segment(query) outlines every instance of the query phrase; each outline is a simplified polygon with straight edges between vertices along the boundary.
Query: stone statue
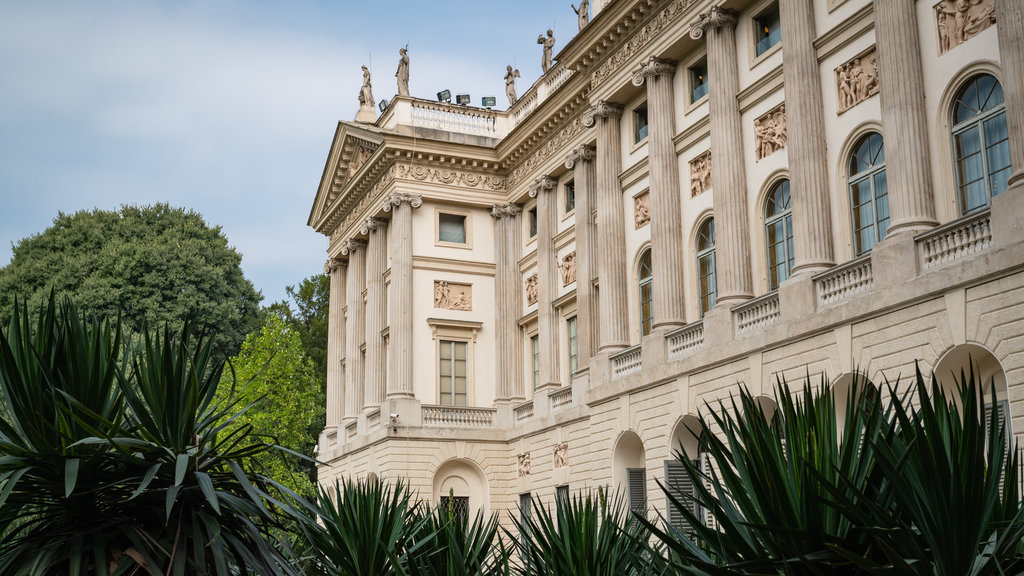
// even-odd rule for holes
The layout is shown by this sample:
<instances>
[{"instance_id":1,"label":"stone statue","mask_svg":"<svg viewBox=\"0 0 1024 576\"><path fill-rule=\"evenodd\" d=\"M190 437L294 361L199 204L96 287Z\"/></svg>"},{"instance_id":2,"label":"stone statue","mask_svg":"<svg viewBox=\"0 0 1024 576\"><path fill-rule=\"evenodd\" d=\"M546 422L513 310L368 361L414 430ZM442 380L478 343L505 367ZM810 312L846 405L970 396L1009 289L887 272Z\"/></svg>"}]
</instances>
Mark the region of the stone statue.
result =
<instances>
[{"instance_id":1,"label":"stone statue","mask_svg":"<svg viewBox=\"0 0 1024 576\"><path fill-rule=\"evenodd\" d=\"M375 102L372 92L371 76L367 66L362 65L363 78L363 83L358 98L360 106L356 116L355 121L360 122L372 123L376 122L377 116L374 106Z\"/></svg>"},{"instance_id":2,"label":"stone statue","mask_svg":"<svg viewBox=\"0 0 1024 576\"><path fill-rule=\"evenodd\" d=\"M578 25L580 32L589 22L589 0L581 0L579 8L577 8L571 4L571 6L578 17Z\"/></svg>"},{"instance_id":3,"label":"stone statue","mask_svg":"<svg viewBox=\"0 0 1024 576\"><path fill-rule=\"evenodd\" d=\"M514 105L517 100L515 84L515 78L520 78L520 73L518 69L513 69L510 64L507 68L507 72L504 78L506 86L506 94L508 98L510 107Z\"/></svg>"},{"instance_id":4,"label":"stone statue","mask_svg":"<svg viewBox=\"0 0 1024 576\"><path fill-rule=\"evenodd\" d=\"M400 58L396 74L397 81L398 95L403 96L409 96L409 59L406 48L402 48L400 51Z\"/></svg>"},{"instance_id":5,"label":"stone statue","mask_svg":"<svg viewBox=\"0 0 1024 576\"><path fill-rule=\"evenodd\" d=\"M555 41L552 30L548 29L546 33L546 37L542 35L538 35L537 43L543 45L542 62L542 69L545 74L549 71L553 64L552 52Z\"/></svg>"}]
</instances>

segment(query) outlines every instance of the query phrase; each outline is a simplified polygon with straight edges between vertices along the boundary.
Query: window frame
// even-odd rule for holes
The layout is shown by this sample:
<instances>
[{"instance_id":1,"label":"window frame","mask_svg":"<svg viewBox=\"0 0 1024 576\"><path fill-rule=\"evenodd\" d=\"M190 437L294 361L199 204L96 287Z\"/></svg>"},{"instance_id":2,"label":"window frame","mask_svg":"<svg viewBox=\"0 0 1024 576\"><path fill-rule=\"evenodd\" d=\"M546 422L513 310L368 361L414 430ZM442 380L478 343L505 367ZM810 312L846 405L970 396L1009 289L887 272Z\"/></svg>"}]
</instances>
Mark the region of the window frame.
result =
<instances>
[{"instance_id":1,"label":"window frame","mask_svg":"<svg viewBox=\"0 0 1024 576\"><path fill-rule=\"evenodd\" d=\"M753 55L755 60L759 61L765 58L772 53L782 44L781 28L781 14L778 2L772 2L772 3L758 10L755 15L751 18L753 35ZM765 16L773 12L775 13L777 24L777 30L766 30L765 22L762 21ZM765 40L770 40L777 34L775 41L765 46L763 50L759 51L761 42Z\"/></svg>"},{"instance_id":2,"label":"window frame","mask_svg":"<svg viewBox=\"0 0 1024 576\"><path fill-rule=\"evenodd\" d=\"M574 214L576 205L575 198L575 179L569 179L561 185L562 191L562 202L563 216L567 217ZM572 201L570 206L570 197Z\"/></svg>"},{"instance_id":3,"label":"window frame","mask_svg":"<svg viewBox=\"0 0 1024 576\"><path fill-rule=\"evenodd\" d=\"M687 83L688 107L694 107L706 101L709 95L710 83L707 54L704 54L687 66L687 72L686 79ZM703 66L703 76L704 80L703 84L697 85L696 81L699 77L695 68L699 66ZM696 90L702 86L704 90L698 97L694 98Z\"/></svg>"},{"instance_id":4,"label":"window frame","mask_svg":"<svg viewBox=\"0 0 1024 576\"><path fill-rule=\"evenodd\" d=\"M535 332L528 336L530 367L531 381L532 385L531 390L535 394L540 384L540 356L539 333Z\"/></svg>"},{"instance_id":5,"label":"window frame","mask_svg":"<svg viewBox=\"0 0 1024 576\"><path fill-rule=\"evenodd\" d=\"M949 111L950 139L954 173L954 184L958 214L962 217L990 208L993 196L998 196L1002 191L993 194L989 152L997 146L1005 146L1009 157L1009 137L1006 122L1006 108L1005 91L1000 80L996 75L986 71L982 71L971 75L961 82L953 94ZM977 130L978 155L981 162L982 183L985 196L985 203L969 208L965 205L964 185L961 181L961 172L960 167L962 159L958 153L958 137L972 130ZM956 115L958 104L969 88L985 76L991 77L1003 95L1002 102L990 109L980 111L965 120L956 123ZM988 122L995 120L1001 116L1006 129L1007 138L993 144L988 144L986 126ZM1008 171L1007 179L1012 175L1012 164L997 172ZM975 179L967 185L980 181Z\"/></svg>"},{"instance_id":6,"label":"window frame","mask_svg":"<svg viewBox=\"0 0 1024 576\"><path fill-rule=\"evenodd\" d=\"M442 404L441 399L442 387L441 364L442 342L466 343L466 407L473 407L476 399L474 390L475 380L475 347L477 335L483 324L482 322L457 320L442 318L428 318L427 322L432 331L432 337L435 343L434 357L435 367L434 373L435 383L434 387L437 406L459 406L454 404Z\"/></svg>"},{"instance_id":7,"label":"window frame","mask_svg":"<svg viewBox=\"0 0 1024 576\"><path fill-rule=\"evenodd\" d=\"M769 293L778 290L780 284L792 276L792 270L795 263L794 248L794 233L792 219L792 196L789 190L790 184L789 177L784 177L771 183L762 205L762 216L764 220L765 253L766 263L765 277ZM773 262L771 256L773 245L770 240L769 228L782 221L785 240L774 245L782 245L785 249L785 273L783 278L777 278L773 284L772 271L783 263ZM775 191L781 186L785 186L788 198L785 210L778 214L768 215L768 204L774 202Z\"/></svg>"},{"instance_id":8,"label":"window frame","mask_svg":"<svg viewBox=\"0 0 1024 576\"><path fill-rule=\"evenodd\" d=\"M707 311L711 310L717 301L717 265L714 226L714 216L709 216L701 221L697 228L697 236L695 244L697 269L696 271L699 317L703 318ZM704 230L706 226L710 228L710 242L708 246L702 247L701 240L705 237ZM703 274L702 263L706 260L710 260L710 274ZM704 288L705 284L703 280L710 277L711 290L705 294Z\"/></svg>"},{"instance_id":9,"label":"window frame","mask_svg":"<svg viewBox=\"0 0 1024 576\"><path fill-rule=\"evenodd\" d=\"M472 249L472 211L447 207L439 207L435 208L434 219L434 236L435 246L463 249ZM463 221L465 237L465 242L456 242L441 239L441 214L448 216L453 216L462 217Z\"/></svg>"},{"instance_id":10,"label":"window frame","mask_svg":"<svg viewBox=\"0 0 1024 576\"><path fill-rule=\"evenodd\" d=\"M649 113L648 104L645 99L644 101L631 108L630 121L631 146L637 147L647 141L649 134ZM642 136L639 132L643 130ZM641 117L643 125L641 127Z\"/></svg>"},{"instance_id":11,"label":"window frame","mask_svg":"<svg viewBox=\"0 0 1024 576\"><path fill-rule=\"evenodd\" d=\"M575 314L565 319L567 340L567 365L569 372L569 379L572 380L572 375L579 369L578 346L578 331L579 327L578 320L578 315Z\"/></svg>"},{"instance_id":12,"label":"window frame","mask_svg":"<svg viewBox=\"0 0 1024 576\"><path fill-rule=\"evenodd\" d=\"M884 142L884 138L879 131L872 130L858 136L846 158L847 187L854 257L859 257L870 253L872 247L886 237L891 221L891 214L889 205ZM866 230L868 226L857 227L858 208L864 204L856 204L854 187L864 182L868 184L870 195L868 202L871 215L871 223L872 233L871 244L864 248L861 243L861 230ZM852 173L852 164L861 148L867 145L870 151L871 142L875 136L881 142L877 152L882 156L881 162L871 165L857 173ZM877 184L879 175L886 181L886 191L883 197L878 196ZM879 218L879 202L884 199L886 216L883 220ZM884 222L885 228L881 229L880 222Z\"/></svg>"},{"instance_id":13,"label":"window frame","mask_svg":"<svg viewBox=\"0 0 1024 576\"><path fill-rule=\"evenodd\" d=\"M653 302L654 298L653 291L653 264L651 251L651 247L647 246L642 250L637 261L637 280L639 303L639 309L640 331L641 337L646 336L653 331L654 317L654 313ZM651 273L646 276L643 275L645 266ZM645 315L645 304L647 312Z\"/></svg>"}]
</instances>

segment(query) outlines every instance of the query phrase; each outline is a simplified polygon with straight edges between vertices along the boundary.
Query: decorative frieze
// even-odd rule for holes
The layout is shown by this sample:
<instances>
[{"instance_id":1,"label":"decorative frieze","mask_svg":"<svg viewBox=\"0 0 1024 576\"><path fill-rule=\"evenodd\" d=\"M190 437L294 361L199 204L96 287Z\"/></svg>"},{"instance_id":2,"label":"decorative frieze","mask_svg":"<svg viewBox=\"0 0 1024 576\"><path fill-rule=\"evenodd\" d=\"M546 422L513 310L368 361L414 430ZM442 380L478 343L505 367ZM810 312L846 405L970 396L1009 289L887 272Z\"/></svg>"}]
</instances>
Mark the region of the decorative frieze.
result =
<instances>
[{"instance_id":1,"label":"decorative frieze","mask_svg":"<svg viewBox=\"0 0 1024 576\"><path fill-rule=\"evenodd\" d=\"M934 6L939 44L939 53L942 54L958 46L988 28L996 22L994 0L943 0Z\"/></svg>"},{"instance_id":2,"label":"decorative frieze","mask_svg":"<svg viewBox=\"0 0 1024 576\"><path fill-rule=\"evenodd\" d=\"M555 446L553 452L554 468L560 468L567 467L569 462L568 457L568 444L564 442Z\"/></svg>"},{"instance_id":3,"label":"decorative frieze","mask_svg":"<svg viewBox=\"0 0 1024 576\"><path fill-rule=\"evenodd\" d=\"M635 229L638 229L646 225L650 222L650 195L648 191L635 197L634 198L634 219Z\"/></svg>"},{"instance_id":4,"label":"decorative frieze","mask_svg":"<svg viewBox=\"0 0 1024 576\"><path fill-rule=\"evenodd\" d=\"M710 150L693 159L689 163L691 192L691 197L695 197L703 193L711 188L711 153Z\"/></svg>"},{"instance_id":5,"label":"decorative frieze","mask_svg":"<svg viewBox=\"0 0 1024 576\"><path fill-rule=\"evenodd\" d=\"M472 311L472 284L453 283L446 281L434 280L434 308L464 311Z\"/></svg>"},{"instance_id":6,"label":"decorative frieze","mask_svg":"<svg viewBox=\"0 0 1024 576\"><path fill-rule=\"evenodd\" d=\"M529 452L522 454L517 455L517 461L518 477L523 477L529 475L531 470L531 462L530 453Z\"/></svg>"},{"instance_id":7,"label":"decorative frieze","mask_svg":"<svg viewBox=\"0 0 1024 576\"><path fill-rule=\"evenodd\" d=\"M525 289L528 306L537 304L539 297L539 278L537 272L526 278L525 285Z\"/></svg>"},{"instance_id":8,"label":"decorative frieze","mask_svg":"<svg viewBox=\"0 0 1024 576\"><path fill-rule=\"evenodd\" d=\"M879 92L879 85L876 50L874 46L835 69L836 86L838 95L838 112L842 113Z\"/></svg>"},{"instance_id":9,"label":"decorative frieze","mask_svg":"<svg viewBox=\"0 0 1024 576\"><path fill-rule=\"evenodd\" d=\"M500 191L507 190L508 182L502 177L472 172L443 168L396 164L396 177L403 179L410 179L422 182L429 182L485 190Z\"/></svg>"},{"instance_id":10,"label":"decorative frieze","mask_svg":"<svg viewBox=\"0 0 1024 576\"><path fill-rule=\"evenodd\" d=\"M642 51L663 30L679 19L696 0L673 0L663 10L635 34L617 51L592 73L592 86L596 88L636 55Z\"/></svg>"},{"instance_id":11,"label":"decorative frieze","mask_svg":"<svg viewBox=\"0 0 1024 576\"><path fill-rule=\"evenodd\" d=\"M554 154L563 150L565 145L583 131L585 126L582 117L577 117L567 125L531 156L514 169L508 178L505 189L513 186L522 181L524 177L532 172L542 163Z\"/></svg>"},{"instance_id":12,"label":"decorative frieze","mask_svg":"<svg viewBox=\"0 0 1024 576\"><path fill-rule=\"evenodd\" d=\"M576 251L573 251L563 257L560 261L559 265L562 281L562 286L564 287L576 281Z\"/></svg>"},{"instance_id":13,"label":"decorative frieze","mask_svg":"<svg viewBox=\"0 0 1024 576\"><path fill-rule=\"evenodd\" d=\"M755 141L755 159L760 160L786 147L787 139L785 108L785 103L782 103L754 121Z\"/></svg>"}]
</instances>

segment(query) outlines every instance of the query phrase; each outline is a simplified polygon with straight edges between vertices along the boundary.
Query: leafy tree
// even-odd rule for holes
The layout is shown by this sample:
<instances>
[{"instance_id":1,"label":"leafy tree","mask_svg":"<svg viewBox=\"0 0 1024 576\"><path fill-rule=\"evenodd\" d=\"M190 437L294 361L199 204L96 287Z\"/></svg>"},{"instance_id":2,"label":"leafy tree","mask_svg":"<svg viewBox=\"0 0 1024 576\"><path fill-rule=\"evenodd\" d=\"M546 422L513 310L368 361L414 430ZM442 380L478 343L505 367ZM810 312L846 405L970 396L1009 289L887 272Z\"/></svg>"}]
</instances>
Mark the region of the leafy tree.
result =
<instances>
[{"instance_id":1,"label":"leafy tree","mask_svg":"<svg viewBox=\"0 0 1024 576\"><path fill-rule=\"evenodd\" d=\"M261 323L265 323L267 317L272 315L281 318L299 334L307 358L312 361L318 376L325 381L326 377L329 301L329 275L318 274L305 279L297 286L286 286L289 299L276 302L263 309Z\"/></svg>"},{"instance_id":2,"label":"leafy tree","mask_svg":"<svg viewBox=\"0 0 1024 576\"><path fill-rule=\"evenodd\" d=\"M207 324L220 333L213 347L234 354L244 338L256 324L261 296L244 276L240 267L241 257L228 243L220 228L208 226L199 214L164 204L150 206L124 206L117 212L98 210L80 211L70 215L59 213L52 226L43 232L20 240L14 247L11 263L0 270L0 323L10 318L18 296L33 309L45 302L51 289L71 295L84 313L113 318L120 314L124 329L139 334L146 323L152 326L177 325L186 317L201 321L193 324L194 336Z\"/></svg>"}]
</instances>

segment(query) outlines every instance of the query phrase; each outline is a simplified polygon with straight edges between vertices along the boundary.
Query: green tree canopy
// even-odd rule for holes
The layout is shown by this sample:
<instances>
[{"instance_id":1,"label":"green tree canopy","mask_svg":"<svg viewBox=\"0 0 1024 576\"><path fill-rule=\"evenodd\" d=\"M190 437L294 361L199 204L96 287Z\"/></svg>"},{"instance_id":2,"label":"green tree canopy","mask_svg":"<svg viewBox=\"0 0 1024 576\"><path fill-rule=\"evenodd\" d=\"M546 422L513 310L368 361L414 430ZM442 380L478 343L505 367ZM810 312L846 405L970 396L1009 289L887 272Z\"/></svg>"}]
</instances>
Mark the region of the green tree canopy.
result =
<instances>
[{"instance_id":1,"label":"green tree canopy","mask_svg":"<svg viewBox=\"0 0 1024 576\"><path fill-rule=\"evenodd\" d=\"M150 206L124 206L117 212L98 210L80 211L70 215L59 213L52 226L43 232L20 240L14 247L11 263L0 270L0 323L11 317L16 296L34 309L45 301L51 289L71 295L84 313L107 317L121 316L124 327L131 332L141 333L143 326L180 325L183 318L193 317L196 332L206 323L220 333L215 345L233 354L257 322L261 296L241 271L241 255L229 245L220 227L210 227L199 214L164 204Z\"/></svg>"},{"instance_id":2,"label":"green tree canopy","mask_svg":"<svg viewBox=\"0 0 1024 576\"><path fill-rule=\"evenodd\" d=\"M275 315L283 320L300 335L307 359L312 361L318 375L321 379L326 380L329 301L329 276L325 274L316 274L305 279L297 286L287 286L286 291L290 299L277 302L264 308L263 315Z\"/></svg>"}]
</instances>

